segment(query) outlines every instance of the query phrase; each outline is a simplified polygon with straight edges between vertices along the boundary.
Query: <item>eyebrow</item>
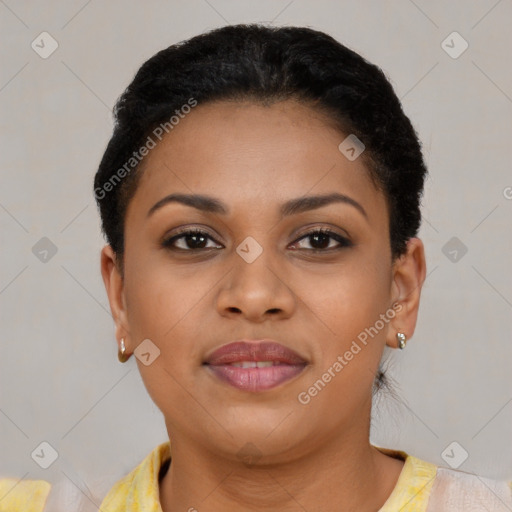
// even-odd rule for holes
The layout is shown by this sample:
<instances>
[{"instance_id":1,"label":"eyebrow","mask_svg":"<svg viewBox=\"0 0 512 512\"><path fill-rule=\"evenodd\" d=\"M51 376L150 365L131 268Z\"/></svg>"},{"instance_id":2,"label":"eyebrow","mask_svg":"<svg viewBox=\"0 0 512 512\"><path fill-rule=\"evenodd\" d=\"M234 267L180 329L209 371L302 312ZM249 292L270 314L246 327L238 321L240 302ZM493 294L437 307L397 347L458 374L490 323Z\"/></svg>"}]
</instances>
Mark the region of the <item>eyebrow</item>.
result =
<instances>
[{"instance_id":1,"label":"eyebrow","mask_svg":"<svg viewBox=\"0 0 512 512\"><path fill-rule=\"evenodd\" d=\"M326 206L333 203L342 203L350 205L357 209L368 220L368 216L362 205L350 197L339 193L331 193L331 194L311 196L305 196L290 200L286 202L281 206L280 211L281 217L285 217ZM155 211L170 203L177 202L197 209L206 212L224 215L229 213L228 207L218 199L209 196L197 194L171 194L159 200L159 201L152 206L148 212L147 217L151 216Z\"/></svg>"}]
</instances>

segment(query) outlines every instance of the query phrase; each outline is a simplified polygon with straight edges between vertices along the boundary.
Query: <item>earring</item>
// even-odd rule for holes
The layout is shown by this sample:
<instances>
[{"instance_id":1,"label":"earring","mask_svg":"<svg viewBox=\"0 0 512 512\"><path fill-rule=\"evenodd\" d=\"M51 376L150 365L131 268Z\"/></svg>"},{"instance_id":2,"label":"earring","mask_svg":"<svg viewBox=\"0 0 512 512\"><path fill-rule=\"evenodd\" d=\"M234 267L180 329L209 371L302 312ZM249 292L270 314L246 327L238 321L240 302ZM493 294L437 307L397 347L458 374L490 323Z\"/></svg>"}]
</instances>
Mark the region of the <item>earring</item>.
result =
<instances>
[{"instance_id":1,"label":"earring","mask_svg":"<svg viewBox=\"0 0 512 512\"><path fill-rule=\"evenodd\" d=\"M121 363L122 363L126 362L129 358L129 355L126 354L126 348L124 340L124 338L122 338L120 342L121 347L120 348L118 352L118 358Z\"/></svg>"},{"instance_id":2,"label":"earring","mask_svg":"<svg viewBox=\"0 0 512 512\"><path fill-rule=\"evenodd\" d=\"M398 345L400 349L404 349L405 348L407 339L405 334L404 334L400 332L396 334L396 336L398 341Z\"/></svg>"}]
</instances>

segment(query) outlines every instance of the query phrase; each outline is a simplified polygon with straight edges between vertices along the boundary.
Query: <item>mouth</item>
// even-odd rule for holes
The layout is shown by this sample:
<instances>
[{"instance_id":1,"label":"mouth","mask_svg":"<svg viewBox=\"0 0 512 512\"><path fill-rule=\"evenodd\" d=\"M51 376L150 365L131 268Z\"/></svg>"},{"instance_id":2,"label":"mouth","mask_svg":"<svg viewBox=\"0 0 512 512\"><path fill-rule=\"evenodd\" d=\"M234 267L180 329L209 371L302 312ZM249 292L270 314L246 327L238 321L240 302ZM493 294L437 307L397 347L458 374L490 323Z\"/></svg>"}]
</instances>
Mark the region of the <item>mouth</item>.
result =
<instances>
[{"instance_id":1,"label":"mouth","mask_svg":"<svg viewBox=\"0 0 512 512\"><path fill-rule=\"evenodd\" d=\"M258 392L271 389L293 378L302 372L307 365L307 361L287 347L272 340L240 340L223 346L213 352L203 363L212 374L223 381L241 390L253 392Z\"/></svg>"}]
</instances>

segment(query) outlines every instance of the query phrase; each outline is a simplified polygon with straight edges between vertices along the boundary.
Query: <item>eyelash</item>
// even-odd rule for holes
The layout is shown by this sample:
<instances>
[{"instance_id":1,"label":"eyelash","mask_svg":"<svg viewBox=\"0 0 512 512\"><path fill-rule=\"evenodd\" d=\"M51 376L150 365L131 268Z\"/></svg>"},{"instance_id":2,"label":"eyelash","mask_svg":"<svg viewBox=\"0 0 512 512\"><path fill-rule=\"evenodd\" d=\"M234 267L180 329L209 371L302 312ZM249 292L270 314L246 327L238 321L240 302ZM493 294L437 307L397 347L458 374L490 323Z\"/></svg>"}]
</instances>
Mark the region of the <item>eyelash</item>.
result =
<instances>
[{"instance_id":1,"label":"eyelash","mask_svg":"<svg viewBox=\"0 0 512 512\"><path fill-rule=\"evenodd\" d=\"M323 249L305 249L306 251L314 253L324 253L342 249L353 245L351 241L345 237L335 232L328 229L318 228L305 233L292 244L295 244L302 240L318 234L323 235L335 240L340 244L338 247ZM219 243L210 236L208 232L198 229L185 229L177 234L163 241L162 246L169 250L185 252L194 252L207 250L212 248L192 249L187 249L177 248L172 245L178 240L190 236L203 236L217 243Z\"/></svg>"}]
</instances>

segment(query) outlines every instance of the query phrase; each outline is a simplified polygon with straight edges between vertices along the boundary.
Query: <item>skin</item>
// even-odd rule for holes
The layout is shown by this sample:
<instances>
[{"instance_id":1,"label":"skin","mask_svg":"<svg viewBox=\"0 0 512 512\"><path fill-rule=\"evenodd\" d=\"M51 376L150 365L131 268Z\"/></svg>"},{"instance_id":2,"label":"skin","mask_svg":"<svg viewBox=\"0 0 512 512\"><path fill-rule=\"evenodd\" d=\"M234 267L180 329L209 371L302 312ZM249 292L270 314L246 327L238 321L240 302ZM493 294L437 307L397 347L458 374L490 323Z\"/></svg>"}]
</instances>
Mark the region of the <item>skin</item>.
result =
<instances>
[{"instance_id":1,"label":"skin","mask_svg":"<svg viewBox=\"0 0 512 512\"><path fill-rule=\"evenodd\" d=\"M130 355L144 339L151 339L161 353L148 367L135 359L147 390L164 415L171 444L172 465L159 486L162 511L206 510L216 512L271 510L292 511L378 511L396 484L404 463L379 451L369 443L372 384L385 346L397 347L396 332L404 332L410 339L415 329L421 290L426 270L423 244L417 237L409 240L406 254L394 261L391 256L386 198L372 183L362 157L350 162L337 148L345 137L324 116L307 106L289 100L266 107L248 102L215 102L196 106L145 159L143 176L126 212L124 276L109 245L101 252L101 269L115 323L118 343L123 336ZM309 363L301 374L275 388L257 393L241 391L215 378L202 364L207 354L234 340L271 338L295 350ZM306 406L297 400L348 349L359 334L374 323L396 303L401 309ZM366 216L351 204L338 202L280 219L279 208L288 199L336 192L349 196L364 208ZM178 202L168 203L148 217L149 208L170 193L205 194L226 204L229 214L203 212ZM161 247L162 240L174 236L178 227L196 227L208 233L200 250L184 237L174 243L183 251ZM264 249L256 260L248 264L235 249L249 235ZM321 227L350 239L352 245L342 246L332 237L321 246L305 234ZM248 453L251 442L258 455L249 463L240 456Z\"/></svg>"}]
</instances>

